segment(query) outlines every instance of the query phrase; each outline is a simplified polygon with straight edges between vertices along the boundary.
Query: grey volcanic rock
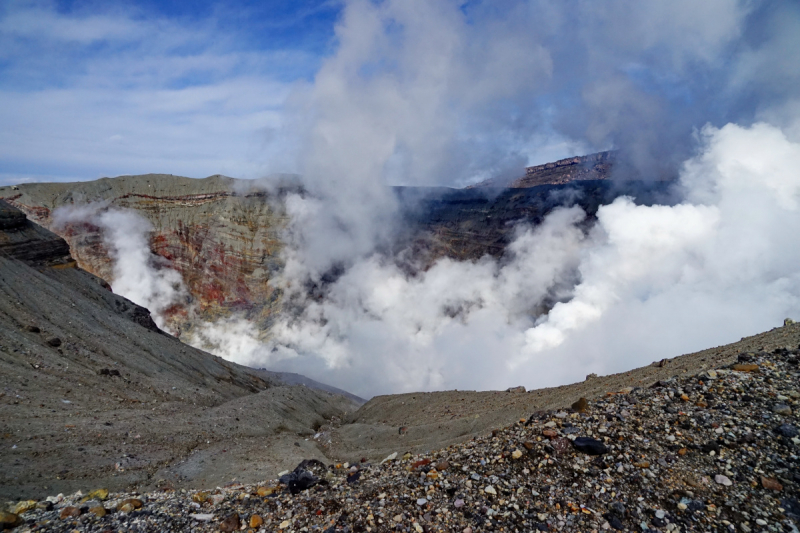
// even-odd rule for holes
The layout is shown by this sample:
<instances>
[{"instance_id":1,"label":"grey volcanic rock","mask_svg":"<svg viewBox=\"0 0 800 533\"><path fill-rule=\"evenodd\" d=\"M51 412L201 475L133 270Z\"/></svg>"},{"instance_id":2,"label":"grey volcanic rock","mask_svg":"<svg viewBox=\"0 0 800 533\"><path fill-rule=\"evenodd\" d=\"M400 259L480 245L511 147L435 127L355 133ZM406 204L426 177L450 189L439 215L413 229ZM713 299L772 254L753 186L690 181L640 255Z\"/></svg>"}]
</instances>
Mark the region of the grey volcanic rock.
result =
<instances>
[{"instance_id":1,"label":"grey volcanic rock","mask_svg":"<svg viewBox=\"0 0 800 533\"><path fill-rule=\"evenodd\" d=\"M0 199L0 256L16 259L38 266L74 266L75 262L70 255L70 249L66 242L59 236L43 228L28 221L24 214Z\"/></svg>"},{"instance_id":2,"label":"grey volcanic rock","mask_svg":"<svg viewBox=\"0 0 800 533\"><path fill-rule=\"evenodd\" d=\"M22 211L38 224L54 230L52 212L59 207L99 202L111 208L132 209L147 219L154 227L150 238L151 250L166 260L169 266L180 273L204 321L239 313L258 325L260 330L267 331L280 302L280 293L269 281L283 267L280 255L283 245L280 236L286 221L280 191L273 194L253 190L248 182L217 175L200 180L169 175L151 174L75 183L37 183L21 185L17 188L0 187L0 196ZM113 284L112 264L99 228L83 223L75 223L56 230L67 242L80 267ZM185 331L192 328L179 308L167 322L176 330Z\"/></svg>"},{"instance_id":3,"label":"grey volcanic rock","mask_svg":"<svg viewBox=\"0 0 800 533\"><path fill-rule=\"evenodd\" d=\"M148 311L109 291L102 280L61 259L66 244L51 233L21 220L8 206L3 206L0 264L0 460L0 498L36 496L105 486L112 489L158 486L214 486L240 476L244 466L251 478L273 474L297 463L298 457L326 457L314 441L307 443L297 435L313 435L316 429L353 411L358 405L346 397L299 386L286 386L274 374L239 366L188 346L153 326Z\"/></svg>"},{"instance_id":4,"label":"grey volcanic rock","mask_svg":"<svg viewBox=\"0 0 800 533\"><path fill-rule=\"evenodd\" d=\"M576 181L610 179L612 167L615 159L616 153L612 151L607 151L588 155L568 158L549 163L526 168L525 176L509 181L501 181L497 179L489 179L473 186L472 188L491 187L525 188L543 185L551 185L564 184Z\"/></svg>"}]
</instances>

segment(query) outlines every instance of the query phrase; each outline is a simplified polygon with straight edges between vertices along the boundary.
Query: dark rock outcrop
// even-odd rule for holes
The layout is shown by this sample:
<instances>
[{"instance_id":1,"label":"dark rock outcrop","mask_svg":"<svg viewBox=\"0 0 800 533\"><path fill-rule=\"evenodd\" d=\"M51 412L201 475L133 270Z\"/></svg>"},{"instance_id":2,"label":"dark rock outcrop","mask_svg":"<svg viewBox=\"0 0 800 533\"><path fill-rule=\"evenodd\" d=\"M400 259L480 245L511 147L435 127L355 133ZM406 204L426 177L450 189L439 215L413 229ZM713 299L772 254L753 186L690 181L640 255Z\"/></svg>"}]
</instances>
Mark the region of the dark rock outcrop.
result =
<instances>
[{"instance_id":1,"label":"dark rock outcrop","mask_svg":"<svg viewBox=\"0 0 800 533\"><path fill-rule=\"evenodd\" d=\"M75 262L71 256L69 246L61 237L43 228L28 221L24 213L0 199L0 255L10 258L19 260L33 266L51 266L70 267L75 266Z\"/></svg>"}]
</instances>

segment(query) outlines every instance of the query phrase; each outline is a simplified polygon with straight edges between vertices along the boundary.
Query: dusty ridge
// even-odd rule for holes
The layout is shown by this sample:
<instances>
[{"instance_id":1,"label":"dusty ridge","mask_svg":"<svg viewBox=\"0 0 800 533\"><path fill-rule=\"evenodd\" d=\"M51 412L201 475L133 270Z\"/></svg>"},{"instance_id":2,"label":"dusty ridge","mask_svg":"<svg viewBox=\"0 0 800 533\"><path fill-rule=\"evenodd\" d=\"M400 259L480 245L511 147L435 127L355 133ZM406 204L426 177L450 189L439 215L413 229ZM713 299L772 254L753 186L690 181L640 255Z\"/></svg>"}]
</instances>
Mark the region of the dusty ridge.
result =
<instances>
[{"instance_id":1,"label":"dusty ridge","mask_svg":"<svg viewBox=\"0 0 800 533\"><path fill-rule=\"evenodd\" d=\"M737 364L711 368L699 375L662 381L649 388L624 388L592 401L583 400L573 409L538 411L529 417L457 445L421 454L403 453L402 447L379 462L351 457L349 462L330 464L312 460L299 462L293 471L253 484L231 484L208 491L161 491L145 493L110 493L102 489L34 501L10 502L7 523L25 524L33 531L233 531L237 530L355 532L388 531L428 532L519 531L743 531L796 531L800 516L800 476L797 472L800 350L793 345L768 352L739 354Z\"/></svg>"},{"instance_id":2,"label":"dusty ridge","mask_svg":"<svg viewBox=\"0 0 800 533\"><path fill-rule=\"evenodd\" d=\"M449 391L380 396L374 398L362 406L348 419L349 423L335 430L331 436L331 452L333 456L342 458L359 454L372 458L382 457L397 449L408 450L417 453L436 449L467 440L476 435L510 424L539 410L566 408L581 397L592 399L602 398L606 393L630 387L648 387L658 381L678 377L692 376L707 369L723 366L734 362L740 353L775 349L800 344L800 324L793 324L743 339L738 342L677 357L626 372L588 379L579 383L524 392L484 391Z\"/></svg>"}]
</instances>

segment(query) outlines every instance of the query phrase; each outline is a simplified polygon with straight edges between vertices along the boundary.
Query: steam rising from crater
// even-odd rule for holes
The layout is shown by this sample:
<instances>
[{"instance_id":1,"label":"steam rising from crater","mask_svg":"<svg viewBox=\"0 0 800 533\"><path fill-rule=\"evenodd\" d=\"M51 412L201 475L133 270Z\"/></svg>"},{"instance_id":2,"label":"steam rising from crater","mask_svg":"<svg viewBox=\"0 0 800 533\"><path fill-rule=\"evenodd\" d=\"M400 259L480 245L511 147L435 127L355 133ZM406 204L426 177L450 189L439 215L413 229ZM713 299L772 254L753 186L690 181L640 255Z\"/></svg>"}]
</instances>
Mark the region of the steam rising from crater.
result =
<instances>
[{"instance_id":1,"label":"steam rising from crater","mask_svg":"<svg viewBox=\"0 0 800 533\"><path fill-rule=\"evenodd\" d=\"M323 65L313 85L295 96L299 168L311 196L290 199L292 221L283 287L302 304L303 312L277 324L272 345L247 355L247 360L305 373L364 395L422 389L542 386L580 379L588 373L619 371L763 330L798 312L798 256L790 241L798 226L798 116L800 61L777 52L784 46L799 46L800 9L785 3L757 5L745 2L598 3L579 1L561 3L509 1L500 5L388 0L380 3L349 1L337 30L339 50ZM553 213L539 229L522 228L504 260L463 263L443 259L427 271L409 275L378 250L393 234L397 208L386 184L464 184L503 173L520 174L527 163L610 148L621 149L617 178L653 179L679 175L683 201L676 206L638 206L624 197L600 209L595 226L584 236L575 225L583 216L574 209ZM323 300L303 300L308 281L318 282L331 268L344 273L325 291Z\"/></svg>"},{"instance_id":2,"label":"steam rising from crater","mask_svg":"<svg viewBox=\"0 0 800 533\"><path fill-rule=\"evenodd\" d=\"M180 274L168 266L165 260L150 251L149 235L152 228L147 220L133 211L109 208L105 203L98 202L56 209L53 213L54 227L63 229L70 224L91 224L99 228L113 265L111 283L113 291L150 310L156 324L162 329L169 330L164 313L172 306L185 304L188 294Z\"/></svg>"},{"instance_id":3,"label":"steam rising from crater","mask_svg":"<svg viewBox=\"0 0 800 533\"><path fill-rule=\"evenodd\" d=\"M195 342L240 363L302 373L363 396L414 390L548 386L582 379L589 372L606 374L725 342L778 325L785 316L800 317L800 125L800 57L780 52L799 48L800 9L796 4L717 1L652 3L610 1L464 3L424 0L348 1L337 29L338 51L325 61L312 85L298 88L292 99L287 133L297 148L295 171L301 174L308 194L287 196L286 267L279 282L292 312L280 316L266 343L252 324L238 317L197 327ZM527 165L608 148L620 148L622 177L656 178L678 174L682 201L672 206L638 206L625 197L599 209L596 223L585 232L585 214L577 208L555 210L539 227L521 226L503 258L464 262L444 258L426 270L410 273L382 250L394 237L399 222L397 201L387 185L462 185L497 175L520 175ZM171 302L180 291L170 278L165 285L131 272L144 288L141 301ZM311 299L306 290L311 283L321 288ZM320 283L332 271L336 281ZM139 264L153 264L140 253Z\"/></svg>"}]
</instances>

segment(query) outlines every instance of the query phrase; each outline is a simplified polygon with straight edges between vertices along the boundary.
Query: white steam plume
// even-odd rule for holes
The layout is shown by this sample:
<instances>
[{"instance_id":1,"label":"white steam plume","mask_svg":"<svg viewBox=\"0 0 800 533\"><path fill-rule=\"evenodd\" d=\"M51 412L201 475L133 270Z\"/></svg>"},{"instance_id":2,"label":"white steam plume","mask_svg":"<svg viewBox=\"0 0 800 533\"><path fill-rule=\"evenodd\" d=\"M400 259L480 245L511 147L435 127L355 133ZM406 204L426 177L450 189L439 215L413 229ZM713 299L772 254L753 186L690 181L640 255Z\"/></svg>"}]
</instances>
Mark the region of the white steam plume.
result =
<instances>
[{"instance_id":1,"label":"white steam plume","mask_svg":"<svg viewBox=\"0 0 800 533\"><path fill-rule=\"evenodd\" d=\"M580 380L589 372L604 374L726 342L773 327L785 317L800 315L800 250L795 241L800 229L800 144L787 139L781 130L763 123L747 128L734 125L702 130L702 153L686 162L680 178L687 200L675 206L638 206L626 197L600 208L595 226L586 235L576 226L585 217L578 208L556 210L539 227L519 231L503 263L487 258L472 263L442 259L427 271L411 276L377 253L354 265L329 287L324 300L309 302L301 317L285 318L273 329L274 342L261 345L251 325L241 319L209 326L202 334L228 357L246 364L300 372L368 397L379 393L456 388L504 388L518 384L534 387ZM540 306L555 303L549 313L535 320Z\"/></svg>"},{"instance_id":2,"label":"white steam plume","mask_svg":"<svg viewBox=\"0 0 800 533\"><path fill-rule=\"evenodd\" d=\"M53 211L54 226L63 228L69 224L86 223L99 227L102 232L103 240L113 264L111 285L114 292L151 311L153 319L160 328L168 329L165 313L172 306L187 303L188 292L179 273L168 266L163 258L151 252L148 235L152 228L151 223L133 211L117 209L109 209L105 203L93 203L80 205L62 207Z\"/></svg>"}]
</instances>

